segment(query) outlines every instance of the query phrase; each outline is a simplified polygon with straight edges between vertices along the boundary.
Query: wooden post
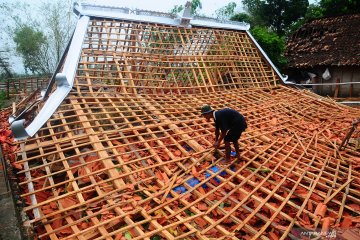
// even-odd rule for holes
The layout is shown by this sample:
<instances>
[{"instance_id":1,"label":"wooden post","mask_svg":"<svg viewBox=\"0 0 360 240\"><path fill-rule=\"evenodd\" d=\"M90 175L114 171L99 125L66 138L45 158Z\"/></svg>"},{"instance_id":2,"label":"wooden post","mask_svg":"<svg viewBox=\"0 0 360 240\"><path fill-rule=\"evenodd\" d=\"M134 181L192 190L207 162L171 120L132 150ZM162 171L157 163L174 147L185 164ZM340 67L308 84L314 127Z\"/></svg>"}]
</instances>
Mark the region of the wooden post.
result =
<instances>
[{"instance_id":1,"label":"wooden post","mask_svg":"<svg viewBox=\"0 0 360 240\"><path fill-rule=\"evenodd\" d=\"M338 98L339 93L340 89L340 84L339 86L340 80L338 77L336 81L337 84L335 88L334 98L336 98L334 99Z\"/></svg>"},{"instance_id":2,"label":"wooden post","mask_svg":"<svg viewBox=\"0 0 360 240\"><path fill-rule=\"evenodd\" d=\"M10 88L10 80L8 77L6 80L6 98L9 99L10 97L10 92L9 94Z\"/></svg>"}]
</instances>

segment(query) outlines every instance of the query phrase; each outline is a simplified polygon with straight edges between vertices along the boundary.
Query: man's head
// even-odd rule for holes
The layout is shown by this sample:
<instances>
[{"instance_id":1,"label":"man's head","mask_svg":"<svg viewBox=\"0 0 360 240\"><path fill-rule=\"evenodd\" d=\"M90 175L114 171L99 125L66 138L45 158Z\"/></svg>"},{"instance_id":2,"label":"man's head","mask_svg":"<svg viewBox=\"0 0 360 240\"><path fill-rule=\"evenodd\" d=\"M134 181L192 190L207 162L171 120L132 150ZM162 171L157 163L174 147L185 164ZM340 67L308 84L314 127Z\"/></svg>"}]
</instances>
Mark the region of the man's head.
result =
<instances>
[{"instance_id":1,"label":"man's head","mask_svg":"<svg viewBox=\"0 0 360 240\"><path fill-rule=\"evenodd\" d=\"M204 105L203 107L202 105L201 111L201 115L205 117L208 120L210 120L213 116L212 112L215 111L208 105Z\"/></svg>"}]
</instances>

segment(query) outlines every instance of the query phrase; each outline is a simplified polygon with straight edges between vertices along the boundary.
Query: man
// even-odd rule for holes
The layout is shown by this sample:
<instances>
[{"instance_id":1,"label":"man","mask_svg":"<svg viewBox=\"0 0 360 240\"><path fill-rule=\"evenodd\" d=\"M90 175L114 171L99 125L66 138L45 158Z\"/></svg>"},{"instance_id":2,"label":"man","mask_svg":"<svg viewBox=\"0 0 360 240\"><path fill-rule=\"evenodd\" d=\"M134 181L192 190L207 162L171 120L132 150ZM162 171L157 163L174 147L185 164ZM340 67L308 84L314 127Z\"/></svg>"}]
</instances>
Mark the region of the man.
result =
<instances>
[{"instance_id":1,"label":"man","mask_svg":"<svg viewBox=\"0 0 360 240\"><path fill-rule=\"evenodd\" d=\"M219 146L223 139L224 140L225 146L225 159L223 164L230 164L230 142L233 142L236 153L237 160L240 160L240 154L238 140L243 132L247 127L246 121L243 115L236 111L230 108L226 108L219 110L215 111L208 105L204 105L201 109L201 115L205 117L209 121L210 119L214 119L215 125L215 141L214 145L215 151Z\"/></svg>"}]
</instances>

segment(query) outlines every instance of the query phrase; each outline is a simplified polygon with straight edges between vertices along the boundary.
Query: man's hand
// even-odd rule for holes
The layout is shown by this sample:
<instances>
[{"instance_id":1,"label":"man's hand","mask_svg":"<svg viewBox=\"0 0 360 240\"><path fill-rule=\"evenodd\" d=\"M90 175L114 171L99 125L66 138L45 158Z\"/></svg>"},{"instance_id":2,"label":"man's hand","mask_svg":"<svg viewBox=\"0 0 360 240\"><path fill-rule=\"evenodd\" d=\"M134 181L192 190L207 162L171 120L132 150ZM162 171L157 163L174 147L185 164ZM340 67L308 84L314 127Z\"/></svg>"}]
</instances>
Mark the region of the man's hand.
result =
<instances>
[{"instance_id":1,"label":"man's hand","mask_svg":"<svg viewBox=\"0 0 360 240\"><path fill-rule=\"evenodd\" d=\"M219 146L219 141L215 141L215 144L214 142L213 146L215 149L216 150Z\"/></svg>"}]
</instances>

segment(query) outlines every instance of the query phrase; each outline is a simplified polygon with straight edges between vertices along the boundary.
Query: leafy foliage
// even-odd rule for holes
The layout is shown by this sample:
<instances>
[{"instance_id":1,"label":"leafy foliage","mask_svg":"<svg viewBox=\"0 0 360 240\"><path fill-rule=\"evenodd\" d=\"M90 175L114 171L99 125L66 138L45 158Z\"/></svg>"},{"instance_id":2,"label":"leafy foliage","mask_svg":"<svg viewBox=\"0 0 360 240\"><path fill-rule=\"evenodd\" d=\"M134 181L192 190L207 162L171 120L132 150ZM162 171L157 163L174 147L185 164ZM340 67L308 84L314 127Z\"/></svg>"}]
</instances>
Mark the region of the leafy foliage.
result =
<instances>
[{"instance_id":1,"label":"leafy foliage","mask_svg":"<svg viewBox=\"0 0 360 240\"><path fill-rule=\"evenodd\" d=\"M42 56L44 52L44 48L46 44L47 40L42 32L28 25L24 25L16 28L14 32L14 41L16 44L16 51L22 56L25 69L29 70L33 73L47 73L48 69L44 64L42 60Z\"/></svg>"},{"instance_id":2,"label":"leafy foliage","mask_svg":"<svg viewBox=\"0 0 360 240\"><path fill-rule=\"evenodd\" d=\"M252 18L252 20L256 25L268 27L274 30L279 36L284 36L286 32L294 22L303 17L304 17L307 10L308 5L308 0L292 0L288 1L284 0L266 0L268 1L258 0L254 1L250 0L243 0L243 3L246 9Z\"/></svg>"},{"instance_id":3,"label":"leafy foliage","mask_svg":"<svg viewBox=\"0 0 360 240\"><path fill-rule=\"evenodd\" d=\"M17 55L21 57L26 71L38 74L50 73L54 71L71 36L72 30L75 25L75 16L72 12L72 0L56 0L51 2L49 1L42 3L40 8L35 7L19 1L9 3L5 5L0 5L0 20L2 20L2 16L6 15L7 17L0 29L8 35L0 39L16 51Z\"/></svg>"},{"instance_id":4,"label":"leafy foliage","mask_svg":"<svg viewBox=\"0 0 360 240\"><path fill-rule=\"evenodd\" d=\"M292 24L288 30L287 35L289 35L293 33L306 23L306 22L323 17L323 9L319 6L314 4L310 4L307 9L305 16Z\"/></svg>"},{"instance_id":5,"label":"leafy foliage","mask_svg":"<svg viewBox=\"0 0 360 240\"><path fill-rule=\"evenodd\" d=\"M71 10L66 11L67 8L71 8L71 4L61 1L54 1L52 2L43 4L40 11L44 17L44 22L46 26L44 29L44 33L47 37L47 41L49 46L49 49L54 58L53 59L51 68L54 69L56 68L56 64L60 61L62 54L65 49L67 43L71 37L72 31L75 25L75 19L73 14Z\"/></svg>"},{"instance_id":6,"label":"leafy foliage","mask_svg":"<svg viewBox=\"0 0 360 240\"><path fill-rule=\"evenodd\" d=\"M254 25L251 17L249 14L240 12L241 13L234 14L230 19L230 20L235 21L243 22L248 23L251 25Z\"/></svg>"},{"instance_id":7,"label":"leafy foliage","mask_svg":"<svg viewBox=\"0 0 360 240\"><path fill-rule=\"evenodd\" d=\"M323 17L323 9L319 6L315 4L310 4L307 9L304 19L306 21L315 19Z\"/></svg>"},{"instance_id":8,"label":"leafy foliage","mask_svg":"<svg viewBox=\"0 0 360 240\"><path fill-rule=\"evenodd\" d=\"M256 26L250 30L251 33L257 41L262 48L267 54L272 61L279 69L283 69L285 68L287 63L286 59L283 54L285 50L285 37L279 37L278 35L267 28L266 27Z\"/></svg>"},{"instance_id":9,"label":"leafy foliage","mask_svg":"<svg viewBox=\"0 0 360 240\"><path fill-rule=\"evenodd\" d=\"M175 14L176 14L182 11L183 9L184 11L184 6L182 5L176 5L173 7L174 8L170 10L170 13Z\"/></svg>"},{"instance_id":10,"label":"leafy foliage","mask_svg":"<svg viewBox=\"0 0 360 240\"><path fill-rule=\"evenodd\" d=\"M262 4L261 0L242 0L243 6L248 15L250 19L249 23L254 26L265 26L266 24L263 19L262 13L260 7L261 9Z\"/></svg>"},{"instance_id":11,"label":"leafy foliage","mask_svg":"<svg viewBox=\"0 0 360 240\"><path fill-rule=\"evenodd\" d=\"M230 2L229 4L215 11L217 18L222 20L227 19L229 19L234 15L236 6L237 6L235 2Z\"/></svg>"},{"instance_id":12,"label":"leafy foliage","mask_svg":"<svg viewBox=\"0 0 360 240\"><path fill-rule=\"evenodd\" d=\"M192 0L191 3L192 7L191 10L191 14L194 15L198 15L198 9L202 9L202 5L201 0Z\"/></svg>"},{"instance_id":13,"label":"leafy foliage","mask_svg":"<svg viewBox=\"0 0 360 240\"><path fill-rule=\"evenodd\" d=\"M356 0L321 0L319 3L320 8L321 6L323 16L328 17L337 16L341 15L348 14L360 13L360 1Z\"/></svg>"},{"instance_id":14,"label":"leafy foliage","mask_svg":"<svg viewBox=\"0 0 360 240\"><path fill-rule=\"evenodd\" d=\"M9 63L9 58L3 54L8 52L4 51L0 51L0 77L3 76L7 77L11 77L12 76L10 64Z\"/></svg>"},{"instance_id":15,"label":"leafy foliage","mask_svg":"<svg viewBox=\"0 0 360 240\"><path fill-rule=\"evenodd\" d=\"M353 14L360 13L360 1L346 0L322 0L317 4L310 4L308 7L304 18L300 18L297 22L293 23L288 34L290 34L294 32L307 22L312 20L321 18L326 17L333 17L341 15L349 14Z\"/></svg>"},{"instance_id":16,"label":"leafy foliage","mask_svg":"<svg viewBox=\"0 0 360 240\"><path fill-rule=\"evenodd\" d=\"M285 46L285 36L292 30L296 28L303 23L299 20L303 21L308 9L309 4L307 0L243 0L242 2L247 13L239 13L234 15L231 20L250 23L251 27L250 31L259 44L264 50L275 65L280 69L285 69L287 62L284 56Z\"/></svg>"},{"instance_id":17,"label":"leafy foliage","mask_svg":"<svg viewBox=\"0 0 360 240\"><path fill-rule=\"evenodd\" d=\"M5 91L1 90L0 93L0 109L1 109L5 108L9 106L9 101L7 100L6 93Z\"/></svg>"},{"instance_id":18,"label":"leafy foliage","mask_svg":"<svg viewBox=\"0 0 360 240\"><path fill-rule=\"evenodd\" d=\"M191 3L191 14L194 15L198 15L198 9L201 9L202 7L201 0L192 0ZM176 14L181 12L185 7L185 5L175 5L170 11L170 13Z\"/></svg>"}]
</instances>

